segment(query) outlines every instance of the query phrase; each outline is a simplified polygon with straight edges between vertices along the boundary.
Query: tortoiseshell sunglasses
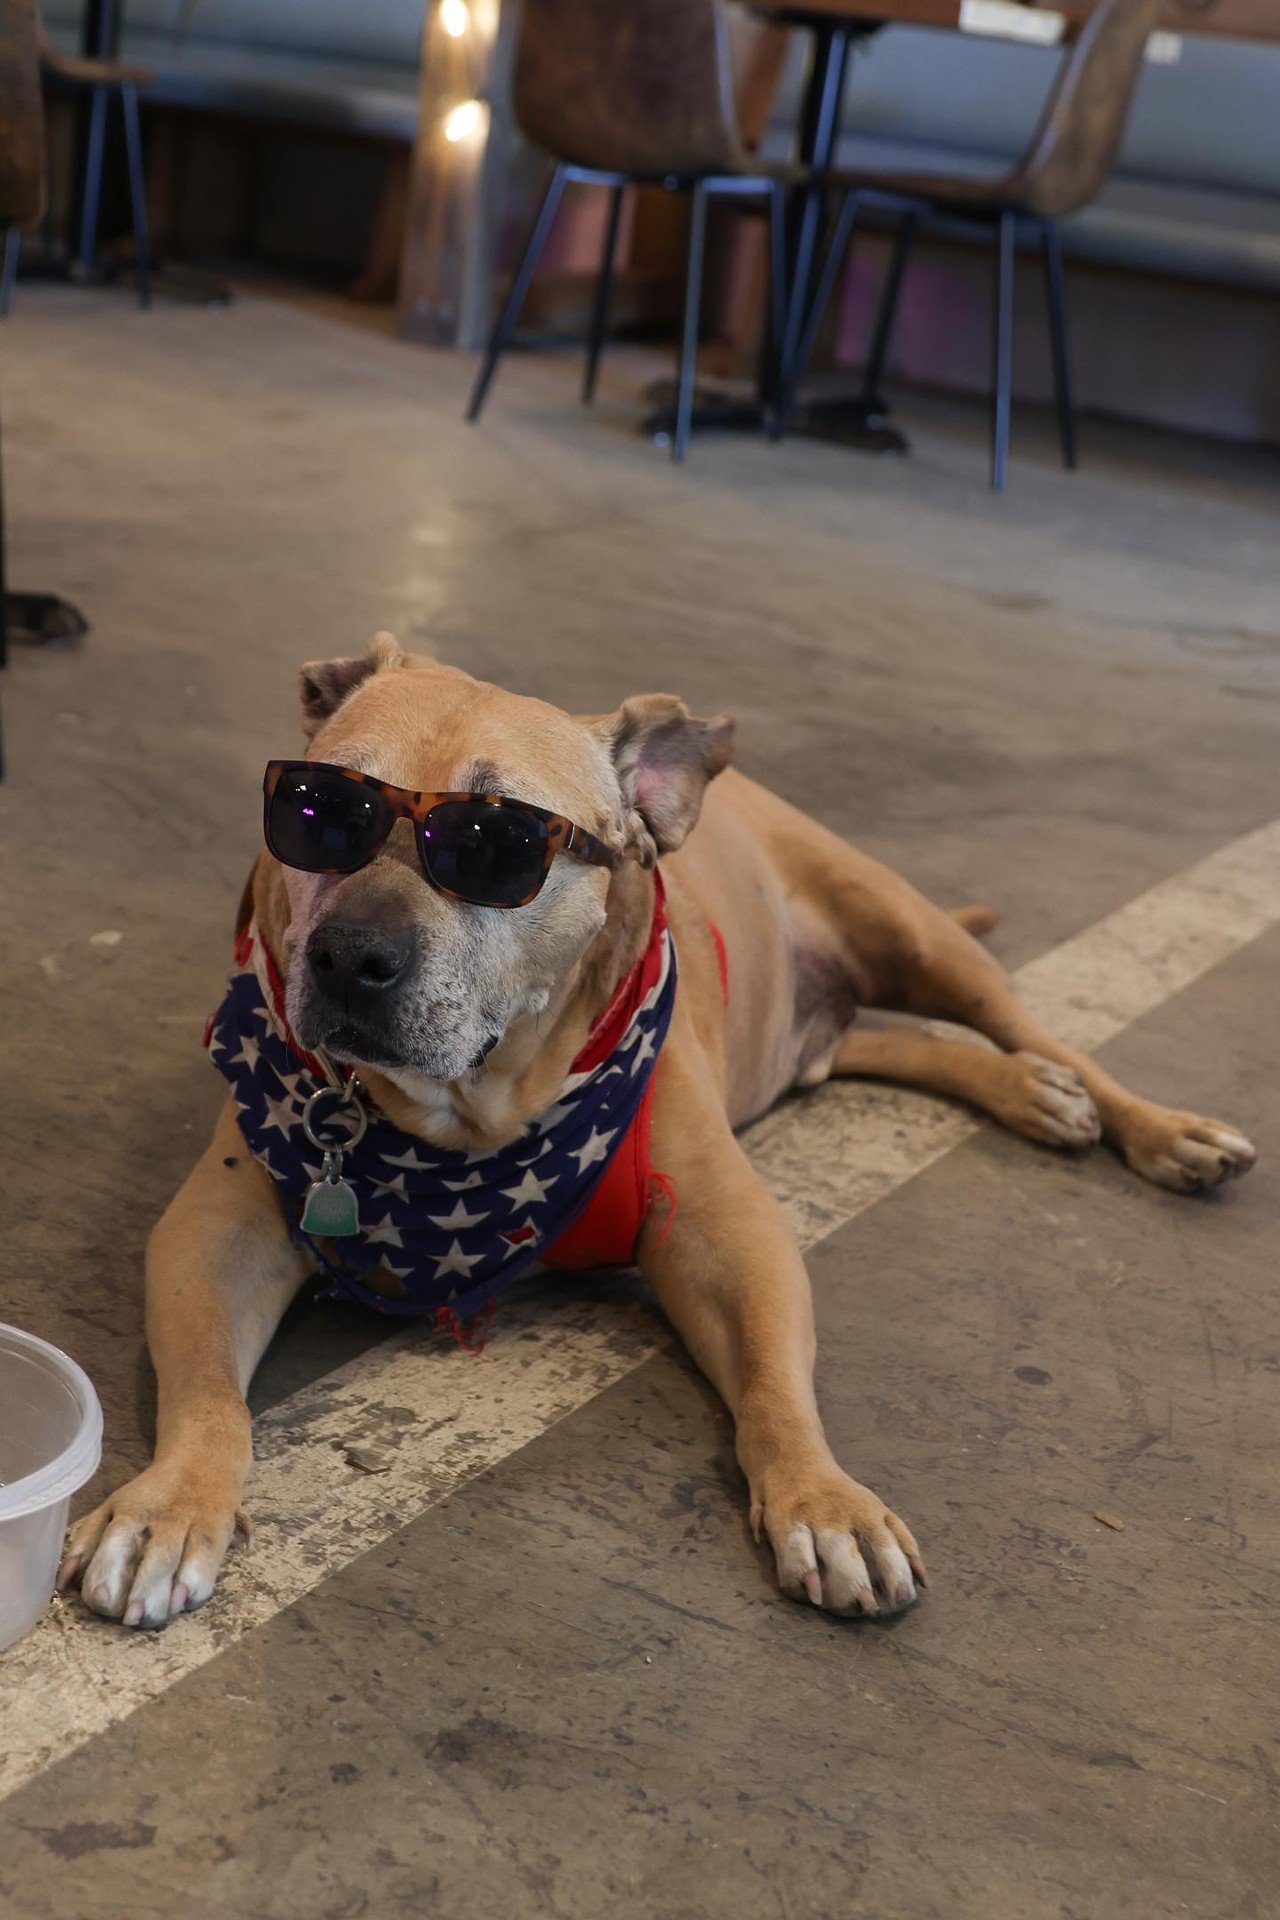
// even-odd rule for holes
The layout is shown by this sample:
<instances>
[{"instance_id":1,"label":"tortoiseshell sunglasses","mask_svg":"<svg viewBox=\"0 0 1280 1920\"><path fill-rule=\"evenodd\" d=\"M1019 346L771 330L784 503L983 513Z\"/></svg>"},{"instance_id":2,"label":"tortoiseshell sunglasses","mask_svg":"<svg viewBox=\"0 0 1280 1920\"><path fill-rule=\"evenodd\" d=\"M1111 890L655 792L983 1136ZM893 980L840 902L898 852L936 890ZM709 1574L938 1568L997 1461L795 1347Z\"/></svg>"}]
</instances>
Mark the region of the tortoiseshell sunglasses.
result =
<instances>
[{"instance_id":1,"label":"tortoiseshell sunglasses","mask_svg":"<svg viewBox=\"0 0 1280 1920\"><path fill-rule=\"evenodd\" d=\"M355 872L375 859L399 818L413 821L419 860L429 884L442 893L469 904L513 909L529 904L540 892L556 853L568 853L589 864L613 868L617 856L596 837L565 817L523 801L482 793L427 793L404 790L354 770L324 763L272 760L264 777L264 830L267 847L282 864L311 873L336 875Z\"/></svg>"}]
</instances>

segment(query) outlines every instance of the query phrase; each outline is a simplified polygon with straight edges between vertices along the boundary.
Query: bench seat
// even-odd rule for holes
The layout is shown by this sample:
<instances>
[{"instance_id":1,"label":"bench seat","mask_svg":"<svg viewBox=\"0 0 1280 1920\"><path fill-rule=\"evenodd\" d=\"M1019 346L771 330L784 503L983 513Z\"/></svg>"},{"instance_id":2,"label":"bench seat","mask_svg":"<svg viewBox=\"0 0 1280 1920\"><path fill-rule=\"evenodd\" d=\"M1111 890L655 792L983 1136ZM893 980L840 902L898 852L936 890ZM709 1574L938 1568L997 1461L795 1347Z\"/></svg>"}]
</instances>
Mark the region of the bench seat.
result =
<instances>
[{"instance_id":1,"label":"bench seat","mask_svg":"<svg viewBox=\"0 0 1280 1920\"><path fill-rule=\"evenodd\" d=\"M122 42L123 57L148 67L155 77L146 98L170 106L300 124L329 131L405 143L413 141L418 120L418 75L415 67L315 54L238 46L192 37L178 42L170 35L127 31ZM56 44L70 52L77 44L74 31L50 29Z\"/></svg>"}]
</instances>

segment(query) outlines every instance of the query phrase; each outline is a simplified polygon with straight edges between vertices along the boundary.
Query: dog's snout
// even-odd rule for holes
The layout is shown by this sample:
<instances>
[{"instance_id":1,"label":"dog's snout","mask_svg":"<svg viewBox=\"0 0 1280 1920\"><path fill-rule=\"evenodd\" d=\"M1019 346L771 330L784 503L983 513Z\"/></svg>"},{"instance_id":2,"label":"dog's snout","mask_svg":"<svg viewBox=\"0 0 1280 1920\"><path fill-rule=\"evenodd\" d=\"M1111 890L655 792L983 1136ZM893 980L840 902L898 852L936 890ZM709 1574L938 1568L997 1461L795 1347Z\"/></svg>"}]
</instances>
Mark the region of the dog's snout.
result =
<instances>
[{"instance_id":1,"label":"dog's snout","mask_svg":"<svg viewBox=\"0 0 1280 1920\"><path fill-rule=\"evenodd\" d=\"M391 929L330 921L315 930L308 944L307 957L311 976L319 992L351 1013L371 1006L404 978L414 954L414 937L412 929Z\"/></svg>"}]
</instances>

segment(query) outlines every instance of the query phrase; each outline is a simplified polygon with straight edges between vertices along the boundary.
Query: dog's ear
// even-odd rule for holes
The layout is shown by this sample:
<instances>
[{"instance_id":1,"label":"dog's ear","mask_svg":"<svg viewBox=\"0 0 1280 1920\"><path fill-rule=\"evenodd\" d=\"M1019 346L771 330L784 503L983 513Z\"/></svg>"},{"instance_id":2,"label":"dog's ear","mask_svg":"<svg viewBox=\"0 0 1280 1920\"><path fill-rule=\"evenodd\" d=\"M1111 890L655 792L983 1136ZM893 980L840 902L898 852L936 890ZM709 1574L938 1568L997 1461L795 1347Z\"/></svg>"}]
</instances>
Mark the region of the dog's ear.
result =
<instances>
[{"instance_id":1,"label":"dog's ear","mask_svg":"<svg viewBox=\"0 0 1280 1920\"><path fill-rule=\"evenodd\" d=\"M394 635L381 631L373 635L367 653L359 657L305 663L300 672L300 690L303 730L309 740L334 712L356 689L375 673L398 665L404 657Z\"/></svg>"},{"instance_id":2,"label":"dog's ear","mask_svg":"<svg viewBox=\"0 0 1280 1920\"><path fill-rule=\"evenodd\" d=\"M678 849L698 819L706 785L727 765L731 755L735 723L727 714L705 721L692 716L683 701L669 694L647 694L630 697L615 714L594 723L592 730L608 751L617 773L624 809L624 851L636 855L645 866L652 866L660 854Z\"/></svg>"}]
</instances>

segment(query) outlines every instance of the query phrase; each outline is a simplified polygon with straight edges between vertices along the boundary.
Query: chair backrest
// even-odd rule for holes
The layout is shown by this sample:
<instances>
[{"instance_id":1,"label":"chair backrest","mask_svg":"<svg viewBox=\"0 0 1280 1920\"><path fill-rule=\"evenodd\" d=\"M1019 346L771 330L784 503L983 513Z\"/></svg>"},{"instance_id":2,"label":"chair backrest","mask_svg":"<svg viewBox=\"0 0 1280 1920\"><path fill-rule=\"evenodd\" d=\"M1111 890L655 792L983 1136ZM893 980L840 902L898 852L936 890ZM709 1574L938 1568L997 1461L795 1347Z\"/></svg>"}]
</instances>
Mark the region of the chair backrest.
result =
<instances>
[{"instance_id":1,"label":"chair backrest","mask_svg":"<svg viewBox=\"0 0 1280 1920\"><path fill-rule=\"evenodd\" d=\"M1091 201L1104 185L1117 159L1147 40L1162 11L1166 0L1099 0L1072 50L1067 54L1029 150L1016 171L1017 198L1029 211L1049 217L1069 213Z\"/></svg>"},{"instance_id":2,"label":"chair backrest","mask_svg":"<svg viewBox=\"0 0 1280 1920\"><path fill-rule=\"evenodd\" d=\"M0 229L33 224L42 214L45 188L43 115L40 89L36 0L0 0Z\"/></svg>"},{"instance_id":3,"label":"chair backrest","mask_svg":"<svg viewBox=\"0 0 1280 1920\"><path fill-rule=\"evenodd\" d=\"M524 0L515 66L514 107L521 130L560 159L575 164L638 175L694 175L736 170L745 163L736 128L728 31L719 0Z\"/></svg>"}]
</instances>

